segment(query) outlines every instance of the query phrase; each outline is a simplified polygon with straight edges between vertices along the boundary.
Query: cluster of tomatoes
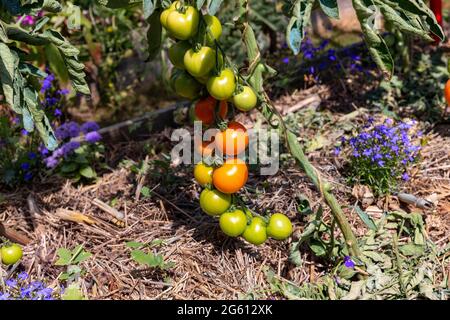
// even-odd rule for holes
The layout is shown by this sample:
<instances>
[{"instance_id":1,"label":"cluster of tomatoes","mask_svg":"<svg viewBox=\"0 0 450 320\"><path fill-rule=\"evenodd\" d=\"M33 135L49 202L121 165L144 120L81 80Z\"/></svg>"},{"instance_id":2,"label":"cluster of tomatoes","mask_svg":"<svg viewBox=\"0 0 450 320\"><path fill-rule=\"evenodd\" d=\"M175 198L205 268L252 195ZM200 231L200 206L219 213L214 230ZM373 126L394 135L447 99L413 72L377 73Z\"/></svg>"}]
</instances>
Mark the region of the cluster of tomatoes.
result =
<instances>
[{"instance_id":1,"label":"cluster of tomatoes","mask_svg":"<svg viewBox=\"0 0 450 320\"><path fill-rule=\"evenodd\" d=\"M3 264L7 265L11 265L16 263L22 258L23 254L22 248L17 244L6 244L0 248L0 260Z\"/></svg>"},{"instance_id":2,"label":"cluster of tomatoes","mask_svg":"<svg viewBox=\"0 0 450 320\"><path fill-rule=\"evenodd\" d=\"M208 141L199 141L197 152L203 157L203 161L195 165L194 176L197 182L204 188L200 195L200 206L205 213L211 216L218 216L221 230L230 237L241 236L250 243L257 245L264 243L269 236L280 241L288 238L292 232L292 223L284 214L276 213L269 218L253 215L236 194L245 186L248 178L248 168L246 162L237 157L245 152L249 143L249 137L245 126L236 121L226 122L230 102L237 109L244 112L249 111L257 106L258 100L254 90L228 63L218 41L222 33L222 24L216 16L204 15L192 6L176 1L161 13L160 20L167 33L176 42L168 49L168 56L174 67L172 78L172 87L178 95L193 101L191 111L195 120L202 121L202 125L209 126L216 125L220 130Z\"/></svg>"}]
</instances>

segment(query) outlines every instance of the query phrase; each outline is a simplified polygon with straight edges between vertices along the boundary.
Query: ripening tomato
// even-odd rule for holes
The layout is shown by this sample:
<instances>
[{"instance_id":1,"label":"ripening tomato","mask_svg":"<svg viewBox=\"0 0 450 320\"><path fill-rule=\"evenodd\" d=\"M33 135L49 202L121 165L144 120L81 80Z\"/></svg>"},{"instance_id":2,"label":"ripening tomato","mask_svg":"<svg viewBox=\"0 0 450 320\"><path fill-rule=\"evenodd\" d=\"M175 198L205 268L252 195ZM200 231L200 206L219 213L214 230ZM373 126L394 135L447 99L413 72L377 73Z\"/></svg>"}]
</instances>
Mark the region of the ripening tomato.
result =
<instances>
[{"instance_id":1,"label":"ripening tomato","mask_svg":"<svg viewBox=\"0 0 450 320\"><path fill-rule=\"evenodd\" d=\"M204 212L211 216L216 216L220 215L228 210L231 205L231 195L223 193L217 190L204 189L200 195L200 206Z\"/></svg>"},{"instance_id":2,"label":"ripening tomato","mask_svg":"<svg viewBox=\"0 0 450 320\"><path fill-rule=\"evenodd\" d=\"M246 129L243 125L238 122L233 121L228 124L227 129L223 131L219 132L215 135L215 141L218 149L222 154L230 156L234 156L244 152L247 147L249 143L249 137Z\"/></svg>"},{"instance_id":3,"label":"ripening tomato","mask_svg":"<svg viewBox=\"0 0 450 320\"><path fill-rule=\"evenodd\" d=\"M204 17L207 27L206 34L206 38L207 44L211 46L214 45L215 41L219 39L222 33L222 26L220 21L216 16L206 15Z\"/></svg>"},{"instance_id":4,"label":"ripening tomato","mask_svg":"<svg viewBox=\"0 0 450 320\"><path fill-rule=\"evenodd\" d=\"M216 105L219 102L210 96L204 99L198 101L195 106L195 112L196 118L203 122L206 125L210 125L214 123L215 119ZM225 119L228 111L228 105L226 101L220 101L219 111L217 116L221 118L221 119Z\"/></svg>"},{"instance_id":5,"label":"ripening tomato","mask_svg":"<svg viewBox=\"0 0 450 320\"><path fill-rule=\"evenodd\" d=\"M169 59L173 65L177 68L181 69L185 69L184 60L184 56L187 51L191 49L191 45L186 41L179 41L170 47L168 51L168 55Z\"/></svg>"},{"instance_id":6,"label":"ripening tomato","mask_svg":"<svg viewBox=\"0 0 450 320\"><path fill-rule=\"evenodd\" d=\"M233 96L232 101L236 108L244 112L249 111L254 108L257 104L257 97L254 91L251 87L247 86L244 86L242 92L239 93Z\"/></svg>"},{"instance_id":7,"label":"ripening tomato","mask_svg":"<svg viewBox=\"0 0 450 320\"><path fill-rule=\"evenodd\" d=\"M201 89L201 85L190 75L186 72L181 72L175 75L173 81L173 86L176 93L181 96L188 99L193 99L198 96Z\"/></svg>"},{"instance_id":8,"label":"ripening tomato","mask_svg":"<svg viewBox=\"0 0 450 320\"><path fill-rule=\"evenodd\" d=\"M171 36L177 39L182 40L186 40L191 38L196 35L198 30L199 20L199 13L197 9L192 6L184 6L183 10L176 9L171 11L167 16L166 23L166 28Z\"/></svg>"},{"instance_id":9,"label":"ripening tomato","mask_svg":"<svg viewBox=\"0 0 450 320\"><path fill-rule=\"evenodd\" d=\"M238 192L245 184L248 178L248 169L246 164L243 160L236 158L227 159L223 165L215 170L213 174L213 183L216 189L224 193L230 194Z\"/></svg>"},{"instance_id":10,"label":"ripening tomato","mask_svg":"<svg viewBox=\"0 0 450 320\"><path fill-rule=\"evenodd\" d=\"M292 233L293 228L290 219L285 215L281 213L275 213L270 217L269 222L267 226L267 235L277 240L284 240L288 238Z\"/></svg>"},{"instance_id":11,"label":"ripening tomato","mask_svg":"<svg viewBox=\"0 0 450 320\"><path fill-rule=\"evenodd\" d=\"M12 245L7 245L3 246L0 250L0 254L1 260L5 265L10 265L14 264L20 260L22 258L23 254L22 248L17 244L10 244Z\"/></svg>"},{"instance_id":12,"label":"ripening tomato","mask_svg":"<svg viewBox=\"0 0 450 320\"><path fill-rule=\"evenodd\" d=\"M211 96L212 96L218 100L226 100L232 97L236 87L236 83L235 76L232 70L227 68L222 70L219 75L214 76L210 77L207 83L207 89Z\"/></svg>"},{"instance_id":13,"label":"ripening tomato","mask_svg":"<svg viewBox=\"0 0 450 320\"><path fill-rule=\"evenodd\" d=\"M195 151L196 152L203 157L208 157L213 155L215 148L214 136L212 140L211 138L211 141L199 141L197 138L195 145L196 146Z\"/></svg>"},{"instance_id":14,"label":"ripening tomato","mask_svg":"<svg viewBox=\"0 0 450 320\"><path fill-rule=\"evenodd\" d=\"M194 171L194 177L197 182L203 187L207 185L212 183L212 179L214 168L205 164L201 162L195 166Z\"/></svg>"},{"instance_id":15,"label":"ripening tomato","mask_svg":"<svg viewBox=\"0 0 450 320\"><path fill-rule=\"evenodd\" d=\"M242 234L245 230L247 226L247 218L245 213L241 210L238 209L233 211L224 213L220 216L219 223L221 230L227 235L231 237L236 237Z\"/></svg>"},{"instance_id":16,"label":"ripening tomato","mask_svg":"<svg viewBox=\"0 0 450 320\"><path fill-rule=\"evenodd\" d=\"M445 97L447 105L449 105L450 107L450 79L449 79L446 84L445 87Z\"/></svg>"},{"instance_id":17,"label":"ripening tomato","mask_svg":"<svg viewBox=\"0 0 450 320\"><path fill-rule=\"evenodd\" d=\"M184 58L184 64L186 69L189 73L195 77L199 77L199 78L207 76L211 71L214 67L216 63L216 55L215 50L207 46L203 46L197 51L190 49L185 53Z\"/></svg>"},{"instance_id":18,"label":"ripening tomato","mask_svg":"<svg viewBox=\"0 0 450 320\"><path fill-rule=\"evenodd\" d=\"M266 223L265 222L262 218L258 217L253 217L250 224L247 226L243 234L243 238L250 243L255 245L259 245L265 242L267 239Z\"/></svg>"},{"instance_id":19,"label":"ripening tomato","mask_svg":"<svg viewBox=\"0 0 450 320\"><path fill-rule=\"evenodd\" d=\"M162 11L162 12L160 16L160 21L162 26L167 29L167 20L168 16L171 12L175 10L181 5L179 1L174 1L170 6L170 7Z\"/></svg>"}]
</instances>

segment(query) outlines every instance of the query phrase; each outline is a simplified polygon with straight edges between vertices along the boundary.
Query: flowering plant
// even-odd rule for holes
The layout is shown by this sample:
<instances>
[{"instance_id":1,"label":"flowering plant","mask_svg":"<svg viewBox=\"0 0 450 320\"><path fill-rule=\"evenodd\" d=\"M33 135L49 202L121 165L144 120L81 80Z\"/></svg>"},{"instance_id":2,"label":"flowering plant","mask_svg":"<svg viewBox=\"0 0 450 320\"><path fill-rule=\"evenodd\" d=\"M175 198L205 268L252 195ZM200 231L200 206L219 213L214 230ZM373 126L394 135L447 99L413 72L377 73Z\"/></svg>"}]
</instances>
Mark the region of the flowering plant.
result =
<instances>
[{"instance_id":1,"label":"flowering plant","mask_svg":"<svg viewBox=\"0 0 450 320\"><path fill-rule=\"evenodd\" d=\"M347 147L346 149L350 159L350 167L349 176L350 182L365 184L371 186L374 192L379 195L391 192L397 188L399 180L405 181L409 180L408 169L418 158L421 146L414 143L415 139L421 136L420 132L413 134L412 129L415 122L401 122L395 125L393 119L387 119L383 124L375 125L373 119L369 119L369 123L355 136L347 140L343 137L341 146L335 149L335 154L340 154L343 147Z\"/></svg>"},{"instance_id":2,"label":"flowering plant","mask_svg":"<svg viewBox=\"0 0 450 320\"><path fill-rule=\"evenodd\" d=\"M59 141L63 141L60 147L55 150L51 153L45 148L41 146L41 153L44 157L44 162L47 168L56 170L62 176L73 179L76 181L82 180L89 181L96 178L96 173L93 167L94 163L103 158L104 146L99 142L102 136L98 133L99 127L97 123L91 121L80 125L75 122L71 121L63 124L55 130L55 134Z\"/></svg>"},{"instance_id":3,"label":"flowering plant","mask_svg":"<svg viewBox=\"0 0 450 320\"><path fill-rule=\"evenodd\" d=\"M54 300L56 295L53 288L48 287L40 281L31 281L29 275L25 272L21 272L15 278L11 278L5 281L3 288L0 288L0 300Z\"/></svg>"}]
</instances>

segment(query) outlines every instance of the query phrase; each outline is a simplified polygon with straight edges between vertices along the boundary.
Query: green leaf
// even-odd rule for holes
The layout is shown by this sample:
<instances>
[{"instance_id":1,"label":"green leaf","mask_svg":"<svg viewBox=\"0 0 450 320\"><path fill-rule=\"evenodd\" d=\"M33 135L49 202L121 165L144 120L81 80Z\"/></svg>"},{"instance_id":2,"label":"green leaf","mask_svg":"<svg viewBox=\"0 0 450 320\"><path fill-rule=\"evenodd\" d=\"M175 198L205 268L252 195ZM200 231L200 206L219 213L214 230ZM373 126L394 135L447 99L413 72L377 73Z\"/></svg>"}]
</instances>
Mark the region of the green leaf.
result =
<instances>
[{"instance_id":1,"label":"green leaf","mask_svg":"<svg viewBox=\"0 0 450 320\"><path fill-rule=\"evenodd\" d=\"M339 19L339 9L338 5L337 0L319 0L319 2L323 12L328 16L331 18L335 19Z\"/></svg>"},{"instance_id":2,"label":"green leaf","mask_svg":"<svg viewBox=\"0 0 450 320\"><path fill-rule=\"evenodd\" d=\"M137 262L140 264L144 264L150 266L154 264L154 257L147 254L140 250L133 250L131 253L131 257Z\"/></svg>"},{"instance_id":3,"label":"green leaf","mask_svg":"<svg viewBox=\"0 0 450 320\"><path fill-rule=\"evenodd\" d=\"M61 11L62 9L62 7L59 1L53 0L44 0L43 2L42 9L53 13L57 13Z\"/></svg>"},{"instance_id":4,"label":"green leaf","mask_svg":"<svg viewBox=\"0 0 450 320\"><path fill-rule=\"evenodd\" d=\"M15 71L19 63L19 59L16 53L10 50L10 48L5 44L0 42L0 80L2 85L3 93L5 97L7 103L11 105L14 109L14 81Z\"/></svg>"},{"instance_id":5,"label":"green leaf","mask_svg":"<svg viewBox=\"0 0 450 320\"><path fill-rule=\"evenodd\" d=\"M79 173L84 177L90 179L92 179L96 177L96 174L94 170L89 166L87 166L80 169Z\"/></svg>"},{"instance_id":6,"label":"green leaf","mask_svg":"<svg viewBox=\"0 0 450 320\"><path fill-rule=\"evenodd\" d=\"M83 250L72 260L73 265L74 264L78 264L85 261L91 257L93 255L89 252L87 252Z\"/></svg>"},{"instance_id":7,"label":"green leaf","mask_svg":"<svg viewBox=\"0 0 450 320\"><path fill-rule=\"evenodd\" d=\"M130 248L136 249L141 247L145 245L144 244L139 242L131 241L127 242L126 241L126 246Z\"/></svg>"},{"instance_id":8,"label":"green leaf","mask_svg":"<svg viewBox=\"0 0 450 320\"><path fill-rule=\"evenodd\" d=\"M425 250L425 246L418 245L411 243L399 247L400 252L404 255L407 256L418 256L423 254Z\"/></svg>"},{"instance_id":9,"label":"green leaf","mask_svg":"<svg viewBox=\"0 0 450 320\"><path fill-rule=\"evenodd\" d=\"M143 0L143 5L144 19L148 19L154 12L156 8L156 0ZM159 13L158 16L159 18Z\"/></svg>"},{"instance_id":10,"label":"green leaf","mask_svg":"<svg viewBox=\"0 0 450 320\"><path fill-rule=\"evenodd\" d=\"M11 15L17 15L19 14L21 9L21 5L19 0L4 0L0 1L2 2L5 9L8 10Z\"/></svg>"},{"instance_id":11,"label":"green leaf","mask_svg":"<svg viewBox=\"0 0 450 320\"><path fill-rule=\"evenodd\" d=\"M309 245L310 249L313 251L316 256L321 257L325 256L326 254L326 249L324 245L324 244L319 241L316 240L312 240Z\"/></svg>"},{"instance_id":12,"label":"green leaf","mask_svg":"<svg viewBox=\"0 0 450 320\"><path fill-rule=\"evenodd\" d=\"M211 15L215 15L218 11L223 2L223 0L208 0L207 3L208 13Z\"/></svg>"},{"instance_id":13,"label":"green leaf","mask_svg":"<svg viewBox=\"0 0 450 320\"><path fill-rule=\"evenodd\" d=\"M70 173L75 171L78 167L79 166L75 163L71 162L67 163L64 163L62 167L61 168L61 172L64 173Z\"/></svg>"},{"instance_id":14,"label":"green leaf","mask_svg":"<svg viewBox=\"0 0 450 320\"><path fill-rule=\"evenodd\" d=\"M295 55L299 54L301 45L308 25L310 22L311 14L312 10L315 0L296 0L291 10L291 18L287 28L286 38L289 46Z\"/></svg>"},{"instance_id":15,"label":"green leaf","mask_svg":"<svg viewBox=\"0 0 450 320\"><path fill-rule=\"evenodd\" d=\"M20 62L19 65L19 69L22 74L24 74L31 75L31 76L43 78L47 76L47 73L34 66L33 65L28 63Z\"/></svg>"},{"instance_id":16,"label":"green leaf","mask_svg":"<svg viewBox=\"0 0 450 320\"><path fill-rule=\"evenodd\" d=\"M203 6L205 4L206 0L196 0L196 6L199 11Z\"/></svg>"},{"instance_id":17,"label":"green leaf","mask_svg":"<svg viewBox=\"0 0 450 320\"><path fill-rule=\"evenodd\" d=\"M58 49L54 44L50 43L50 44L46 45L44 49L45 54L51 70L57 75L58 79L59 80L63 83L67 83L69 80L69 73L68 73L66 65L62 56Z\"/></svg>"},{"instance_id":18,"label":"green leaf","mask_svg":"<svg viewBox=\"0 0 450 320\"><path fill-rule=\"evenodd\" d=\"M149 53L148 60L152 60L159 54L161 47L162 31L162 27L160 21L160 10L156 10L147 20L149 27L147 32L148 52Z\"/></svg>"},{"instance_id":19,"label":"green leaf","mask_svg":"<svg viewBox=\"0 0 450 320\"><path fill-rule=\"evenodd\" d=\"M72 255L70 251L68 249L64 248L59 248L56 252L59 258L55 263L56 266L64 266L68 265L72 257Z\"/></svg>"},{"instance_id":20,"label":"green leaf","mask_svg":"<svg viewBox=\"0 0 450 320\"><path fill-rule=\"evenodd\" d=\"M355 210L361 219L369 229L376 231L378 230L378 229L373 220L370 216L357 205L355 206Z\"/></svg>"},{"instance_id":21,"label":"green leaf","mask_svg":"<svg viewBox=\"0 0 450 320\"><path fill-rule=\"evenodd\" d=\"M376 7L374 4L373 0L353 0L353 6L355 10L363 32L365 41L368 47L368 49L374 61L383 72L385 76L390 79L392 77L394 70L394 61L387 45L373 22L376 12Z\"/></svg>"},{"instance_id":22,"label":"green leaf","mask_svg":"<svg viewBox=\"0 0 450 320\"><path fill-rule=\"evenodd\" d=\"M127 7L134 4L140 3L143 1L141 0L97 0L100 4L109 8L115 9Z\"/></svg>"},{"instance_id":23,"label":"green leaf","mask_svg":"<svg viewBox=\"0 0 450 320\"><path fill-rule=\"evenodd\" d=\"M80 288L79 289L79 284L75 283L72 283L65 289L64 294L61 295L61 299L64 300L86 300L86 299L83 295Z\"/></svg>"},{"instance_id":24,"label":"green leaf","mask_svg":"<svg viewBox=\"0 0 450 320\"><path fill-rule=\"evenodd\" d=\"M146 186L144 186L143 188L142 186L141 193L144 197L150 197L151 193L150 189Z\"/></svg>"}]
</instances>

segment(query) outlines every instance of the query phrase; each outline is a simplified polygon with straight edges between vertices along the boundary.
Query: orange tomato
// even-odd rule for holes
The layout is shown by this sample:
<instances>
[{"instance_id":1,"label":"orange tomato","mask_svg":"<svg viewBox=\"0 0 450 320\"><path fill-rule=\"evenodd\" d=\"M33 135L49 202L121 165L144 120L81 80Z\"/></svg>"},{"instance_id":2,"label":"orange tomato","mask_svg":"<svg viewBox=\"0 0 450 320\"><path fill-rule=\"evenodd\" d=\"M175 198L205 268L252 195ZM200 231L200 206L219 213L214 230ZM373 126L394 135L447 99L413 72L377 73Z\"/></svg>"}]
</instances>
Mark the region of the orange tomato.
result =
<instances>
[{"instance_id":1,"label":"orange tomato","mask_svg":"<svg viewBox=\"0 0 450 320\"><path fill-rule=\"evenodd\" d=\"M215 111L217 100L210 96L208 98L202 99L197 102L195 106L195 113L196 117L206 125L210 125L214 123L215 119L214 114L215 116ZM219 114L219 118L225 119L228 111L228 106L226 100L220 101Z\"/></svg>"},{"instance_id":2,"label":"orange tomato","mask_svg":"<svg viewBox=\"0 0 450 320\"><path fill-rule=\"evenodd\" d=\"M247 147L249 143L249 137L246 128L242 124L238 122L233 121L228 124L227 129L223 131L219 132L215 135L215 142L219 151L223 154L230 156L234 156L239 154L243 152Z\"/></svg>"},{"instance_id":3,"label":"orange tomato","mask_svg":"<svg viewBox=\"0 0 450 320\"><path fill-rule=\"evenodd\" d=\"M212 155L214 151L215 148L214 137L213 138L211 141L198 141L197 139L197 144L195 150L197 153L203 157L207 157Z\"/></svg>"},{"instance_id":4,"label":"orange tomato","mask_svg":"<svg viewBox=\"0 0 450 320\"><path fill-rule=\"evenodd\" d=\"M213 183L216 189L217 189L223 193L229 194L238 192L245 184L248 178L248 169L246 164L243 160L236 158L232 158L226 160L224 164L213 172Z\"/></svg>"},{"instance_id":5,"label":"orange tomato","mask_svg":"<svg viewBox=\"0 0 450 320\"><path fill-rule=\"evenodd\" d=\"M450 79L449 79L446 84L445 87L444 94L445 92L445 98L448 106L449 105L450 107Z\"/></svg>"}]
</instances>

